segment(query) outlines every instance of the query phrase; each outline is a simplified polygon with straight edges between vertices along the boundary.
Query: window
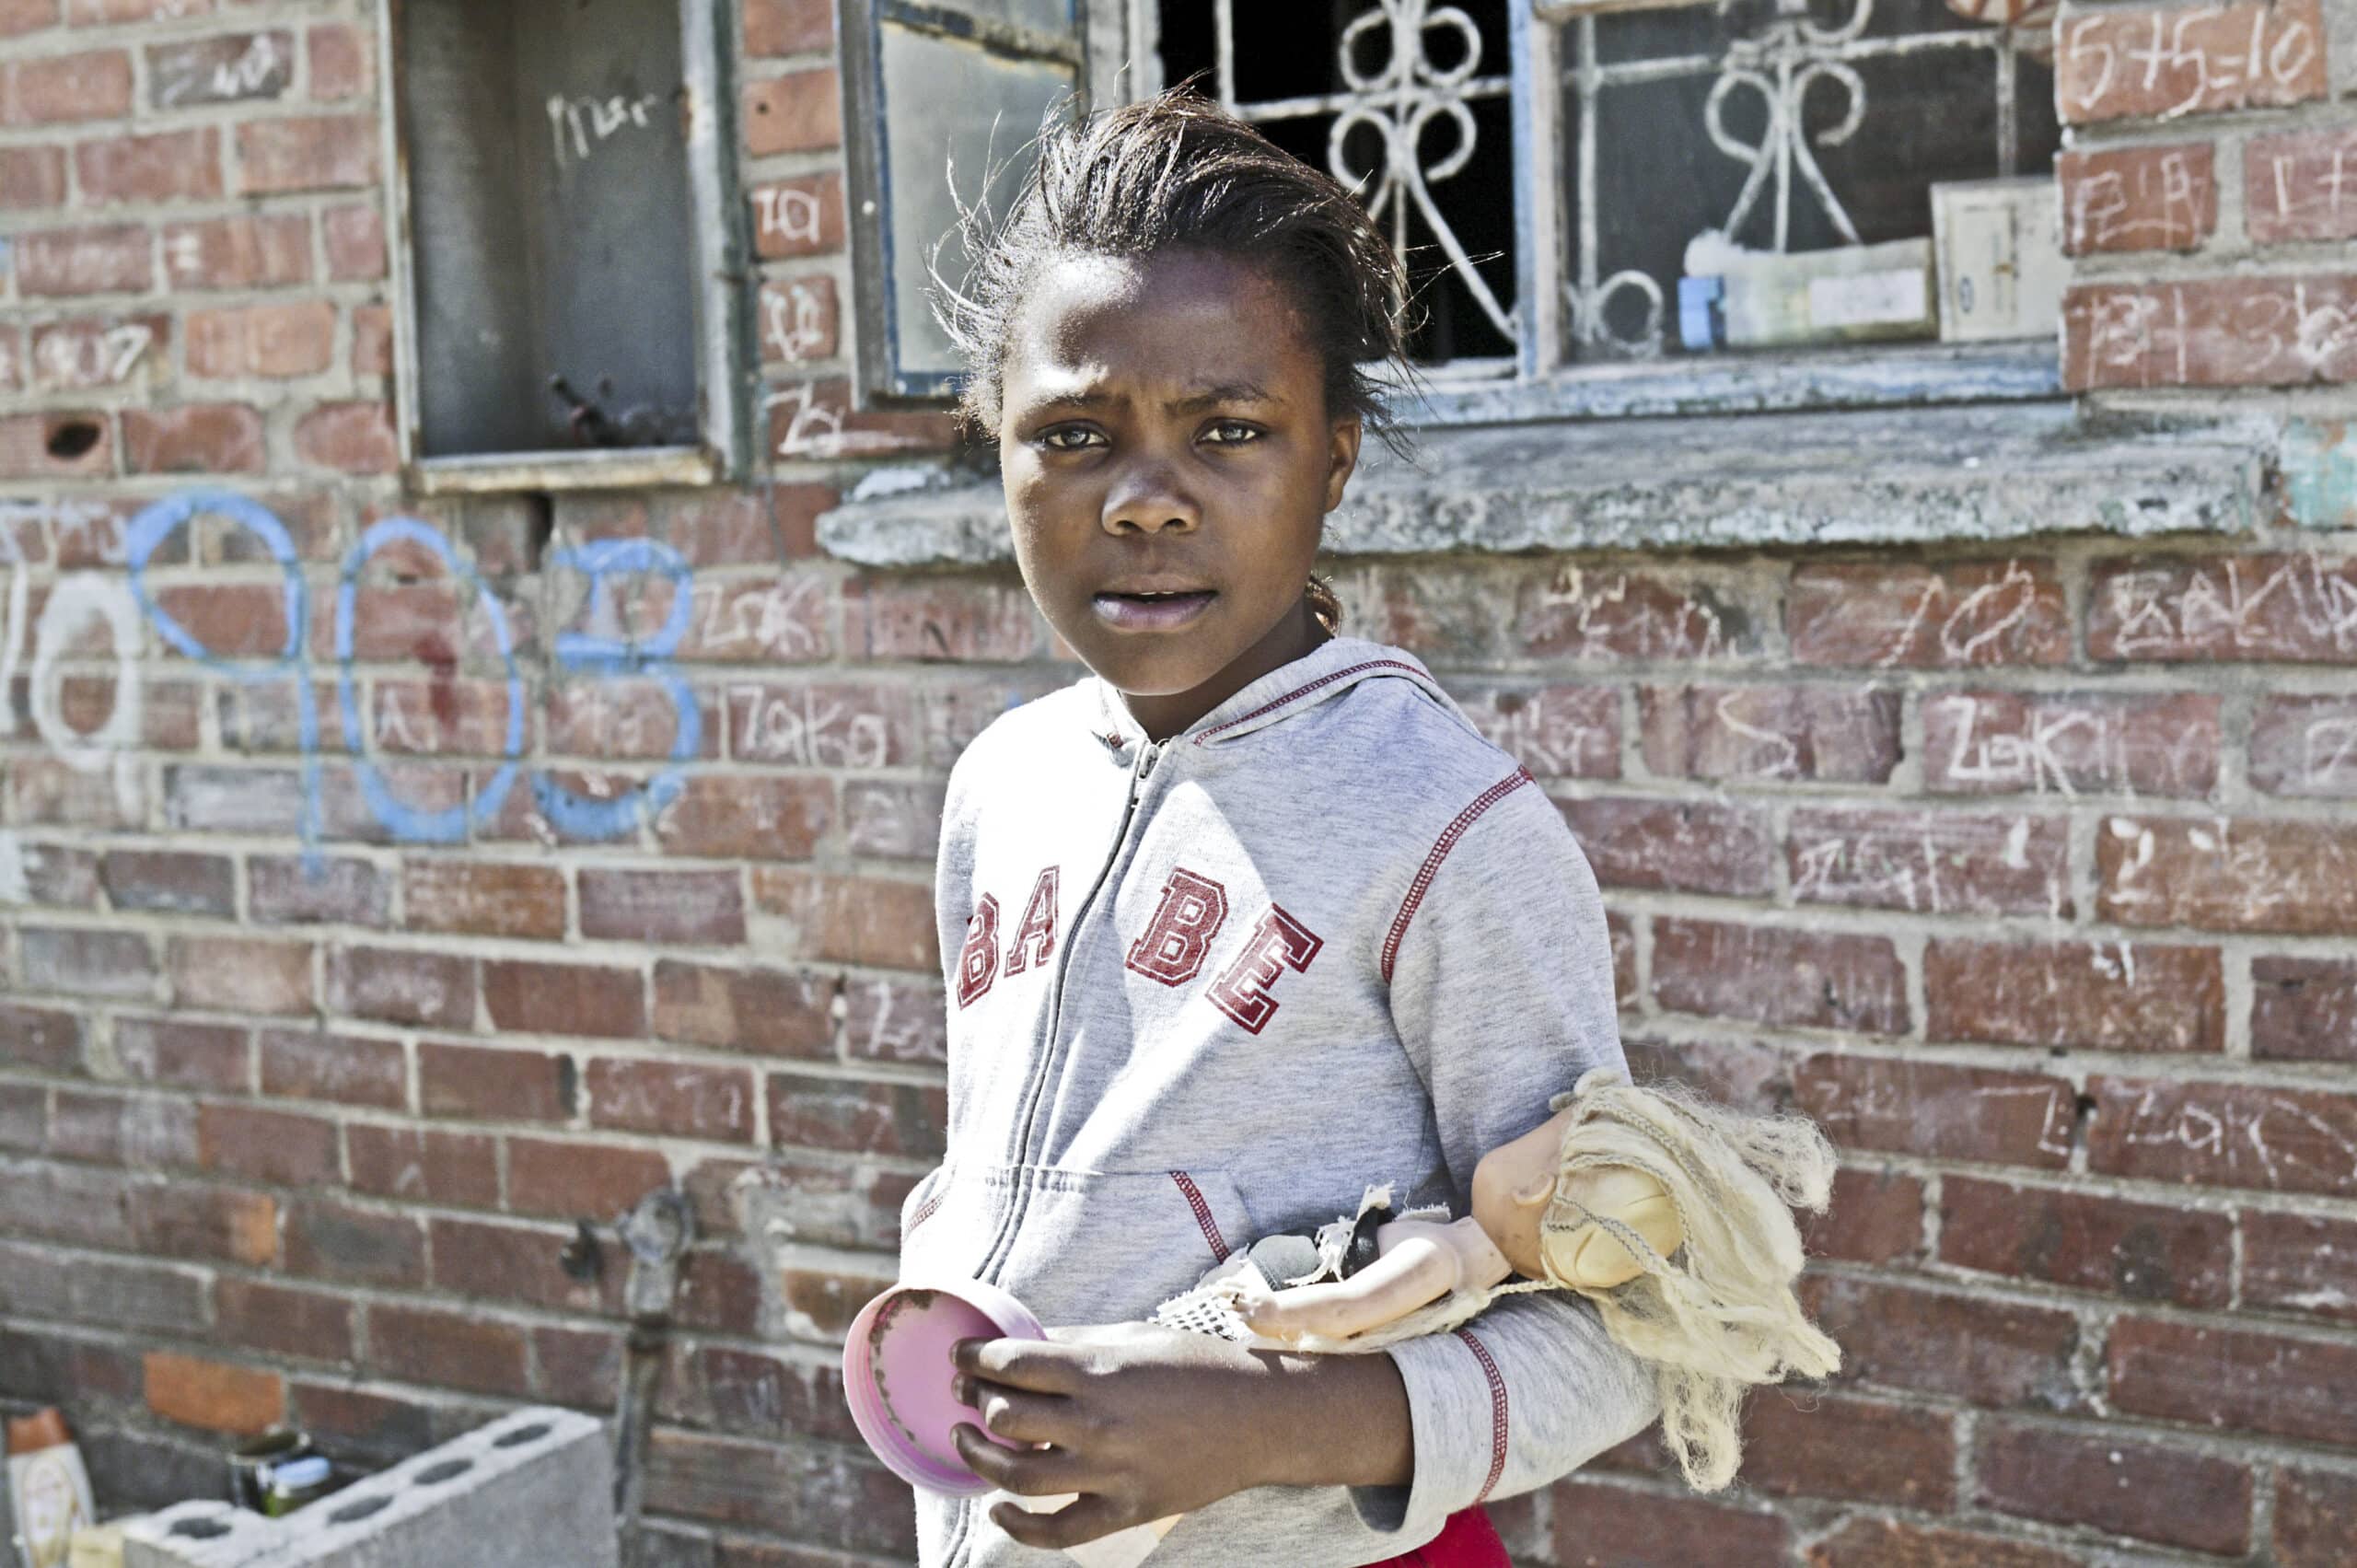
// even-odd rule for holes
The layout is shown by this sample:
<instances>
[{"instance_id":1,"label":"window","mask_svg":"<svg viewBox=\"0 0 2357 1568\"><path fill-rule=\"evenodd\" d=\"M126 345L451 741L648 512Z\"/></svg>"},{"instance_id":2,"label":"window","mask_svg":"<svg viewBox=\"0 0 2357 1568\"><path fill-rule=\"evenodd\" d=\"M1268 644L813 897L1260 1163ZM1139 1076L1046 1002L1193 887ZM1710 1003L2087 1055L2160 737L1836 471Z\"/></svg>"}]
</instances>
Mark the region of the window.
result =
<instances>
[{"instance_id":1,"label":"window","mask_svg":"<svg viewBox=\"0 0 2357 1568\"><path fill-rule=\"evenodd\" d=\"M742 269L735 213L722 199L720 108L728 103L716 49L722 0L386 0L385 56L396 63L396 220L398 272L401 435L412 482L420 490L535 489L707 481L735 471L746 443L729 275Z\"/></svg>"}]
</instances>

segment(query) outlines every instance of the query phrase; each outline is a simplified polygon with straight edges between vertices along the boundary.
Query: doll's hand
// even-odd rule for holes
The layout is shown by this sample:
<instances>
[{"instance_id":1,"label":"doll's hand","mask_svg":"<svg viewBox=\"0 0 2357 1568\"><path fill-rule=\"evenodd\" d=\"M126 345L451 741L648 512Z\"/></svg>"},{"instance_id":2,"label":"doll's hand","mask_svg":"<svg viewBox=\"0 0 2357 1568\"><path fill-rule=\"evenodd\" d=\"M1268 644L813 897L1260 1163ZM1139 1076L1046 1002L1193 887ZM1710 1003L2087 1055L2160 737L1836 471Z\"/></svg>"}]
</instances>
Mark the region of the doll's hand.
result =
<instances>
[{"instance_id":1,"label":"doll's hand","mask_svg":"<svg viewBox=\"0 0 2357 1568\"><path fill-rule=\"evenodd\" d=\"M1008 1449L965 1424L954 1434L958 1452L981 1477L1019 1496L1080 1494L1054 1514L1035 1515L1004 1502L991 1512L998 1527L1025 1545L1053 1551L1206 1505L1237 1491L1261 1484L1399 1484L1411 1474L1412 1442L1404 1388L1387 1356L1306 1357L1258 1352L1210 1336L1134 1323L1051 1330L1049 1341L963 1341L957 1349L960 1398L979 1410L990 1433L1008 1442L1048 1446Z\"/></svg>"}]
</instances>

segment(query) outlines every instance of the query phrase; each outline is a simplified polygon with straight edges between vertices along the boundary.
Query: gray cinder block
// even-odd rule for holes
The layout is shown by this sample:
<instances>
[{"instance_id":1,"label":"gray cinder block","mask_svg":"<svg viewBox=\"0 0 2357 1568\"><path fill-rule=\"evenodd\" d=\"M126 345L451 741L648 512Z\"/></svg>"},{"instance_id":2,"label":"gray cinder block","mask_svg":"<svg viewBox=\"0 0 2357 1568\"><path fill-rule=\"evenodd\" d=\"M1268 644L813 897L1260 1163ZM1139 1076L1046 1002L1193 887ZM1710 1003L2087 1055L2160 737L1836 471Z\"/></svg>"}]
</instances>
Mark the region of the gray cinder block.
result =
<instances>
[{"instance_id":1,"label":"gray cinder block","mask_svg":"<svg viewBox=\"0 0 2357 1568\"><path fill-rule=\"evenodd\" d=\"M540 1407L517 1411L366 1480L283 1519L273 1520L217 1504L183 1504L141 1522L128 1534L125 1568L620 1568L608 1440L599 1421L575 1412Z\"/></svg>"}]
</instances>

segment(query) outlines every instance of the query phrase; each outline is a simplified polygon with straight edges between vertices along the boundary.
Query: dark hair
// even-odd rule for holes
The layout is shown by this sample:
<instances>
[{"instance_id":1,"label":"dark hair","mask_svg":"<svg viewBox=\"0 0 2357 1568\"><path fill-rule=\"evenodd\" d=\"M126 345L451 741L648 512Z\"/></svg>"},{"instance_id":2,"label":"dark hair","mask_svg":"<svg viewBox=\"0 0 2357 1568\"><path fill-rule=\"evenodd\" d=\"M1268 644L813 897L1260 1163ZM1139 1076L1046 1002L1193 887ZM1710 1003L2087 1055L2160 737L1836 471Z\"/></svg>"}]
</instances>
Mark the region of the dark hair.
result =
<instances>
[{"instance_id":1,"label":"dark hair","mask_svg":"<svg viewBox=\"0 0 2357 1568\"><path fill-rule=\"evenodd\" d=\"M1296 158L1188 87L1041 132L1036 165L1001 222L979 206L965 213L962 230L974 268L964 287L936 286L935 310L969 366L961 411L985 439L995 438L1004 363L1014 318L1039 269L1071 256L1144 256L1176 249L1195 249L1259 262L1293 291L1322 362L1329 417L1358 416L1369 434L1396 447L1400 441L1384 386L1364 366L1386 362L1402 371L1407 292L1401 262L1359 202L1336 180Z\"/></svg>"}]
</instances>

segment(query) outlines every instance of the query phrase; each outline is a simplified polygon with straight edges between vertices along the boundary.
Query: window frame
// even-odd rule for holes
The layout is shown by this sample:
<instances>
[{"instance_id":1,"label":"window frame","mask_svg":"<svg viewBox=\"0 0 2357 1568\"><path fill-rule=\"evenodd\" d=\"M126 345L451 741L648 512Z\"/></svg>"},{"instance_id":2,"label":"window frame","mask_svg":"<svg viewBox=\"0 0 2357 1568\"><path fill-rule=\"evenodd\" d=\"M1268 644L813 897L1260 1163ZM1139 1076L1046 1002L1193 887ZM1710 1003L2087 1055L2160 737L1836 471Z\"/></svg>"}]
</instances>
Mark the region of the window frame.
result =
<instances>
[{"instance_id":1,"label":"window frame","mask_svg":"<svg viewBox=\"0 0 2357 1568\"><path fill-rule=\"evenodd\" d=\"M737 168L731 39L736 8L730 0L678 0L687 113L686 160L692 220L691 236L700 438L695 445L548 450L434 457L421 453L418 303L411 238L412 213L401 17L405 0L379 0L375 7L378 57L385 63L387 98L381 126L384 215L393 323L393 393L401 476L409 492L426 495L708 485L746 478L752 446L753 397L744 345L751 341L750 261Z\"/></svg>"}]
</instances>

